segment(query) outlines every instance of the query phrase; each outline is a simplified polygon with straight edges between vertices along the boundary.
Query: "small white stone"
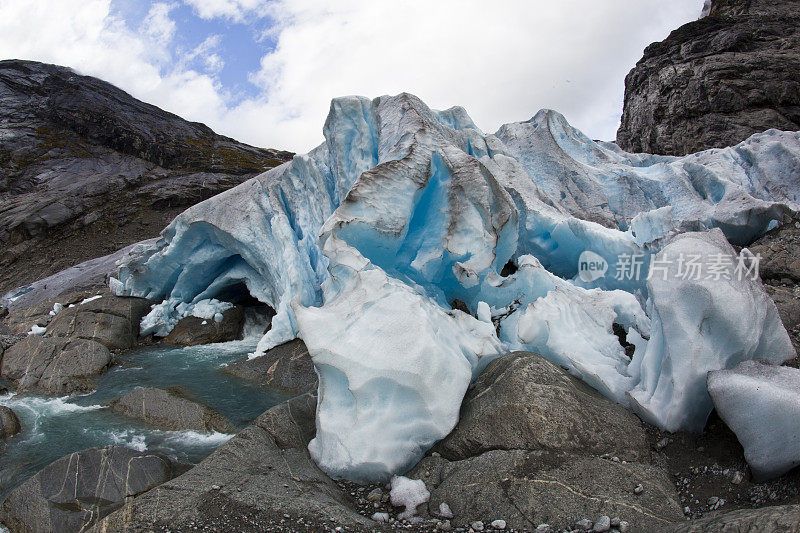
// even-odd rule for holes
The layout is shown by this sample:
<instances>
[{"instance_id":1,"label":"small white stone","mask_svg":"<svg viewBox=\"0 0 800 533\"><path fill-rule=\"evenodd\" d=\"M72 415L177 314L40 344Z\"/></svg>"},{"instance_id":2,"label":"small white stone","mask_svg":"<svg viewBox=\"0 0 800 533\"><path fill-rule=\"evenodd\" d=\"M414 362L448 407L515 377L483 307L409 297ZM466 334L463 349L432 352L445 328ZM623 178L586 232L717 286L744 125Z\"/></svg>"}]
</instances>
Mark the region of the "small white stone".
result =
<instances>
[{"instance_id":1,"label":"small white stone","mask_svg":"<svg viewBox=\"0 0 800 533\"><path fill-rule=\"evenodd\" d=\"M599 518L594 524L593 531L597 533L605 533L609 531L611 526L610 523L611 522L610 517L604 515Z\"/></svg>"},{"instance_id":2,"label":"small white stone","mask_svg":"<svg viewBox=\"0 0 800 533\"><path fill-rule=\"evenodd\" d=\"M376 512L370 517L373 521L386 523L389 522L389 514L385 512Z\"/></svg>"},{"instance_id":3,"label":"small white stone","mask_svg":"<svg viewBox=\"0 0 800 533\"><path fill-rule=\"evenodd\" d=\"M483 531L484 529L484 525L482 521L475 521L470 524L470 527L475 531Z\"/></svg>"},{"instance_id":4,"label":"small white stone","mask_svg":"<svg viewBox=\"0 0 800 533\"><path fill-rule=\"evenodd\" d=\"M444 502L441 502L439 508L439 515L444 518L449 519L453 518L454 516L452 511L448 504Z\"/></svg>"},{"instance_id":5,"label":"small white stone","mask_svg":"<svg viewBox=\"0 0 800 533\"><path fill-rule=\"evenodd\" d=\"M635 487L633 492L637 495L642 494L644 490L644 488L642 484L639 484Z\"/></svg>"},{"instance_id":6,"label":"small white stone","mask_svg":"<svg viewBox=\"0 0 800 533\"><path fill-rule=\"evenodd\" d=\"M506 528L506 524L505 520L500 519L496 520L495 520L490 524L492 528L499 530L503 530Z\"/></svg>"}]
</instances>

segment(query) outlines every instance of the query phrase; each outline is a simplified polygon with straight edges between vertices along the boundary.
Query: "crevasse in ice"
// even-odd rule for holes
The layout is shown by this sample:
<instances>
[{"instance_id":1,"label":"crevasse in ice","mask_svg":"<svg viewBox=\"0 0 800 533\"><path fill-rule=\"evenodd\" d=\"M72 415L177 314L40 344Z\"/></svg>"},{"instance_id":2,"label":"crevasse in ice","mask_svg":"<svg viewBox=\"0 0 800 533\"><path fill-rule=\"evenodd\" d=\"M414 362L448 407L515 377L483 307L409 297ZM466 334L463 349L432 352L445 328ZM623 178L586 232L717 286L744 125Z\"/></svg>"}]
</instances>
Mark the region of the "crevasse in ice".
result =
<instances>
[{"instance_id":1,"label":"crevasse in ice","mask_svg":"<svg viewBox=\"0 0 800 533\"><path fill-rule=\"evenodd\" d=\"M324 128L325 142L314 150L182 213L165 229L160 240L122 264L112 285L117 293L147 297L158 303L142 323L157 326L161 335L199 302L233 300L246 293L273 307L277 312L255 355L298 336L306 342L320 378L316 437L308 447L318 464L331 475L358 480L385 480L409 467L457 422L460 403L471 380L494 358L513 349L535 350L653 423L670 430L700 430L712 406L704 385L706 372L757 358L780 362L794 355L791 343L758 279L689 279L682 264L663 265L682 254L736 264L738 257L729 243L744 245L798 210L800 133L768 131L732 148L712 150L680 158L621 152L614 144L591 141L554 111L542 111L529 121L505 125L494 136L481 133L462 108L434 112L410 94L391 97L334 99ZM586 251L608 271L587 281L579 276L579 257ZM476 317L450 308L453 300L462 300ZM658 277L646 275L654 265L661 265Z\"/></svg>"}]
</instances>

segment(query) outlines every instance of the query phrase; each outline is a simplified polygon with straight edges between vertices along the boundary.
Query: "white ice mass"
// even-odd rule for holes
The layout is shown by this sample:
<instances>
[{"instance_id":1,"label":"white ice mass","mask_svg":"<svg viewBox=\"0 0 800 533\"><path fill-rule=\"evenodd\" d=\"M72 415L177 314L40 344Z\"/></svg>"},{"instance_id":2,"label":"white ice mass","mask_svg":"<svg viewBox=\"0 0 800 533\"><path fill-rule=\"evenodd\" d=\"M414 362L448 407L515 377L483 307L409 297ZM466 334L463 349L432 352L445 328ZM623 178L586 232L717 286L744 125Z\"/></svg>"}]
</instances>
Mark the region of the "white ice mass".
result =
<instances>
[{"instance_id":1,"label":"white ice mass","mask_svg":"<svg viewBox=\"0 0 800 533\"><path fill-rule=\"evenodd\" d=\"M753 361L746 361L731 369L712 372L708 374L708 388L718 413L735 434L743 447L746 459L757 479L766 479L779 476L800 464L800 369L772 366Z\"/></svg>"},{"instance_id":2,"label":"white ice mass","mask_svg":"<svg viewBox=\"0 0 800 533\"><path fill-rule=\"evenodd\" d=\"M712 150L680 158L626 153L614 145L590 140L553 111L541 111L530 121L505 125L495 134L483 134L460 107L434 112L410 94L391 97L334 99L324 128L325 142L314 150L182 213L163 231L162 238L122 260L113 285L116 293L146 297L157 302L142 327L161 336L198 306L252 296L276 309L271 329L260 341L257 354L299 336L306 342L320 377L316 436L309 448L317 463L333 477L385 481L415 463L427 449L455 426L464 391L490 360L513 349L535 350L666 430L700 430L713 405L704 386L705 373L758 357L780 362L795 355L774 306L758 280L690 279L677 263L648 278L649 269L680 253L733 261L738 259L729 243L745 245L799 210L800 133L770 130L732 148ZM585 252L608 268L602 276L579 277L579 257ZM465 303L472 315L451 308L454 299Z\"/></svg>"}]
</instances>

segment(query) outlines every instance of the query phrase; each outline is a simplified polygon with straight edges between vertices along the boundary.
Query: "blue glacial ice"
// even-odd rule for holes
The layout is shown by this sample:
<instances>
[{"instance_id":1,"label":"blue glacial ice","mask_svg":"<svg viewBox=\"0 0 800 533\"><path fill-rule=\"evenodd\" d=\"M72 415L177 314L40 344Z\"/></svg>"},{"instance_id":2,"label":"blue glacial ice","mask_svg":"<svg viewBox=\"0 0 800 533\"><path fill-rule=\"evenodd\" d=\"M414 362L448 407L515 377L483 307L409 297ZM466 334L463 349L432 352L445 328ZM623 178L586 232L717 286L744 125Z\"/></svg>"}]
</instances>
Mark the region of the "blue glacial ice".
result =
<instances>
[{"instance_id":1,"label":"blue glacial ice","mask_svg":"<svg viewBox=\"0 0 800 533\"><path fill-rule=\"evenodd\" d=\"M298 336L306 342L320 378L316 437L308 447L317 463L334 477L385 481L414 464L429 447L453 429L466 388L492 358L514 349L532 350L565 367L603 393L666 430L700 430L713 406L704 385L706 373L759 357L780 363L795 354L774 306L758 280L691 280L675 265L648 279L648 272L672 256L683 254L738 260L730 243L745 245L799 210L800 133L769 130L731 148L712 150L680 158L626 153L613 144L591 141L554 111L542 111L529 121L505 125L494 135L482 133L461 107L436 112L410 94L391 97L334 99L324 128L325 142L314 150L180 214L146 250L122 260L112 284L117 293L147 297L157 303L142 324L161 335L200 303L232 301L246 293L273 307L277 313L253 356ZM606 274L588 280L579 275L579 257L586 251L608 266ZM617 334L622 327L633 351L627 354ZM464 302L472 314L450 308L455 299Z\"/></svg>"}]
</instances>

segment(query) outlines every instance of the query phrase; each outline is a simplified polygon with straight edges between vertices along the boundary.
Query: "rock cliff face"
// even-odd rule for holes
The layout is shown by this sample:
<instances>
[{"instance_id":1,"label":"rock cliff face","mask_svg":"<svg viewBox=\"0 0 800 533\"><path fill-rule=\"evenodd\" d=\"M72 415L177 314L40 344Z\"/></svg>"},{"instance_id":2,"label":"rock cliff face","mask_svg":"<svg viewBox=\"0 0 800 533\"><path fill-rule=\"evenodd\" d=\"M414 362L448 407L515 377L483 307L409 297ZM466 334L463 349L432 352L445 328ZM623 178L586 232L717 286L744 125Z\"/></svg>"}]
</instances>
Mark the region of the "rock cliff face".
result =
<instances>
[{"instance_id":1,"label":"rock cliff face","mask_svg":"<svg viewBox=\"0 0 800 533\"><path fill-rule=\"evenodd\" d=\"M625 100L621 126L617 135L617 143L627 151L675 155L683 155L710 148L735 145L753 134L772 128L795 131L800 129L800 0L713 0L706 7L707 16L673 31L665 41L651 44L644 52L644 56L626 78Z\"/></svg>"},{"instance_id":2,"label":"rock cliff face","mask_svg":"<svg viewBox=\"0 0 800 533\"><path fill-rule=\"evenodd\" d=\"M0 61L0 257L0 293L24 283L36 280L85 260L103 255L130 244L156 235L180 210L221 192L289 159L291 153L256 148L216 134L203 124L189 122L137 99L102 80L77 74L67 68L28 61Z\"/></svg>"}]
</instances>

